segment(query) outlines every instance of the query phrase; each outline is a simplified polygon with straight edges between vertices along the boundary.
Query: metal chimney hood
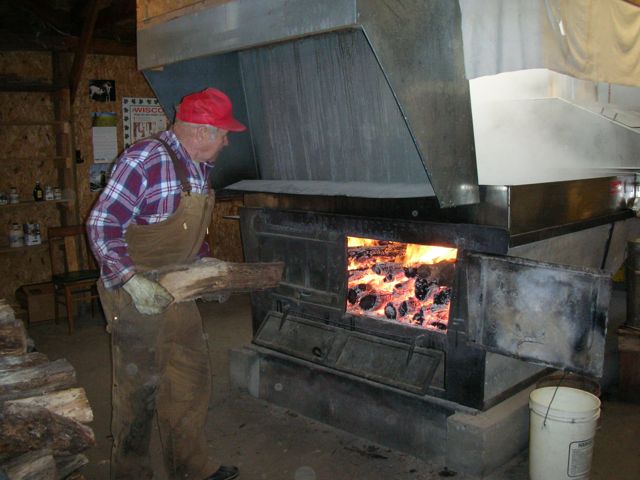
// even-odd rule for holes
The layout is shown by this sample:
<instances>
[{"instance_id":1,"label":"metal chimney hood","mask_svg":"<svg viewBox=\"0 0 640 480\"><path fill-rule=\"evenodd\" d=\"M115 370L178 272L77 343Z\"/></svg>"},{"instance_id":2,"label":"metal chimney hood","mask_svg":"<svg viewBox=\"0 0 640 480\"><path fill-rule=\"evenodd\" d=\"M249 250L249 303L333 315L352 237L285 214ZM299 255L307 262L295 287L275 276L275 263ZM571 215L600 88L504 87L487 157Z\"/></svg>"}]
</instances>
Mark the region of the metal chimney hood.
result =
<instances>
[{"instance_id":1,"label":"metal chimney hood","mask_svg":"<svg viewBox=\"0 0 640 480\"><path fill-rule=\"evenodd\" d=\"M460 8L458 2L446 0L235 0L215 2L183 16L138 29L138 62L169 115L181 96L199 87L226 85L240 118L249 121L248 147L240 149L240 155L253 155L259 182L244 181L241 188L288 193L392 197L436 196L441 207L478 203L479 194L468 82L464 74ZM238 181L243 175L230 175Z\"/></svg>"}]
</instances>

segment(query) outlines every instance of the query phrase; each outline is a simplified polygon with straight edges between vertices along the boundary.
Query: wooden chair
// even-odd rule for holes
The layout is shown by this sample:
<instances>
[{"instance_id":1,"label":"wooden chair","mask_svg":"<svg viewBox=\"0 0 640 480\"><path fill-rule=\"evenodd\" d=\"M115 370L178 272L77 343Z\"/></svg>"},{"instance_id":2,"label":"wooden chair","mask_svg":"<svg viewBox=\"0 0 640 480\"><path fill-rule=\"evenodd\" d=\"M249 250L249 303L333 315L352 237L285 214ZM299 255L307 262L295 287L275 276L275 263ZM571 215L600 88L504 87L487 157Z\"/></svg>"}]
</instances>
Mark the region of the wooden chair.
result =
<instances>
[{"instance_id":1,"label":"wooden chair","mask_svg":"<svg viewBox=\"0 0 640 480\"><path fill-rule=\"evenodd\" d=\"M61 227L48 227L48 237L52 276L52 281L54 288L55 319L57 323L59 316L59 304L64 304L66 308L69 334L73 333L74 329L75 302L91 300L91 314L94 315L93 300L98 298L96 283L99 277L99 272L92 254L87 243L85 229L83 225Z\"/></svg>"}]
</instances>

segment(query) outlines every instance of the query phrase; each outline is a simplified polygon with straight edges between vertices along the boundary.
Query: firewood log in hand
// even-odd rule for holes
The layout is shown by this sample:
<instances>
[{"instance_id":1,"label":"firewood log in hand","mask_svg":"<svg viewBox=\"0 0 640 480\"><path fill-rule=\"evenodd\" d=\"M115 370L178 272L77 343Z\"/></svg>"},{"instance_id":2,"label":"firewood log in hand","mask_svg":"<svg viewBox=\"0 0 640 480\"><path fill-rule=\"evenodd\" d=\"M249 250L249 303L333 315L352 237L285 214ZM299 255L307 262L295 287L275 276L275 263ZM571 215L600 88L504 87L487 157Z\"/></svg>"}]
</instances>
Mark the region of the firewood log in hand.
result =
<instances>
[{"instance_id":1,"label":"firewood log in hand","mask_svg":"<svg viewBox=\"0 0 640 480\"><path fill-rule=\"evenodd\" d=\"M225 301L232 293L243 293L263 290L276 287L281 280L284 267L284 262L262 263L239 263L227 262L212 258L207 258L188 264L172 265L145 273L146 277L156 281L169 291L174 298L175 304L197 299L208 301L215 300L221 302Z\"/></svg>"}]
</instances>

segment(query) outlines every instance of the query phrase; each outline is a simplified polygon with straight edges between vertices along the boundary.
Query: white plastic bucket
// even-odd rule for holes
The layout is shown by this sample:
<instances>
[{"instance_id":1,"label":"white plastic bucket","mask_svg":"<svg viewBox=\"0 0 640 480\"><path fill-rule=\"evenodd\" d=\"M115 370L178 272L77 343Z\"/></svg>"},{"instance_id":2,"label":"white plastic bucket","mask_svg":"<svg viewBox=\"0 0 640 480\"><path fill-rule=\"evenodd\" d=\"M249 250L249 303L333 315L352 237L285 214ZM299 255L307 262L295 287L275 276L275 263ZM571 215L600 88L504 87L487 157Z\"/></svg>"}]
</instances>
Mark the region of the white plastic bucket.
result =
<instances>
[{"instance_id":1,"label":"white plastic bucket","mask_svg":"<svg viewBox=\"0 0 640 480\"><path fill-rule=\"evenodd\" d=\"M531 392L529 400L530 416L529 471L530 480L583 480L589 478L596 426L600 413L600 400L592 394L582 390L566 387L542 387Z\"/></svg>"}]
</instances>

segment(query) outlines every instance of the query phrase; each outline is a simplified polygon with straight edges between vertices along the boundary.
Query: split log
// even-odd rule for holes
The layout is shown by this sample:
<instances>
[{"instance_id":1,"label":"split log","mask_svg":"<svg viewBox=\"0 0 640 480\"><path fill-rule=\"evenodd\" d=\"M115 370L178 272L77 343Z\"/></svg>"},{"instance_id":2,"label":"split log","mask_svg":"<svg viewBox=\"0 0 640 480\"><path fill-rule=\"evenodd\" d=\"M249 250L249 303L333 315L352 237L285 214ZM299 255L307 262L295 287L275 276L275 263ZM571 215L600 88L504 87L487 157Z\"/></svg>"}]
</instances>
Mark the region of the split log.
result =
<instances>
[{"instance_id":1,"label":"split log","mask_svg":"<svg viewBox=\"0 0 640 480\"><path fill-rule=\"evenodd\" d=\"M21 355L4 356L0 357L0 375L6 371L14 370L43 364L49 361L47 356L38 352L34 352Z\"/></svg>"},{"instance_id":2,"label":"split log","mask_svg":"<svg viewBox=\"0 0 640 480\"><path fill-rule=\"evenodd\" d=\"M440 285L452 285L455 272L455 263L451 262L441 262L434 264L422 264L417 269L417 275L426 280L436 282Z\"/></svg>"},{"instance_id":3,"label":"split log","mask_svg":"<svg viewBox=\"0 0 640 480\"><path fill-rule=\"evenodd\" d=\"M72 419L81 423L88 423L93 421L93 413L83 388L74 388L37 396L17 399L4 402L5 406L18 405L34 406L43 407L53 413Z\"/></svg>"},{"instance_id":4,"label":"split log","mask_svg":"<svg viewBox=\"0 0 640 480\"><path fill-rule=\"evenodd\" d=\"M394 276L402 274L404 275L404 268L401 263L393 262L382 262L374 265L371 269L374 272L379 275L385 276L389 275Z\"/></svg>"},{"instance_id":5,"label":"split log","mask_svg":"<svg viewBox=\"0 0 640 480\"><path fill-rule=\"evenodd\" d=\"M22 320L16 319L13 309L3 299L0 303L0 356L11 355L19 355L27 353L27 335Z\"/></svg>"},{"instance_id":6,"label":"split log","mask_svg":"<svg viewBox=\"0 0 640 480\"><path fill-rule=\"evenodd\" d=\"M55 456L75 455L96 444L92 429L71 419L52 413L43 407L19 405L5 406L0 409L0 424L2 428L0 432L0 461L20 455L29 451L45 448L49 448Z\"/></svg>"},{"instance_id":7,"label":"split log","mask_svg":"<svg viewBox=\"0 0 640 480\"><path fill-rule=\"evenodd\" d=\"M59 477L57 471L56 463L50 449L41 449L26 453L10 460L0 465L0 478L6 478L12 480L54 480L65 477Z\"/></svg>"},{"instance_id":8,"label":"split log","mask_svg":"<svg viewBox=\"0 0 640 480\"><path fill-rule=\"evenodd\" d=\"M281 279L285 264L281 262L271 263L236 263L226 262L211 258L206 260L188 264L170 266L147 273L146 276L157 281L167 289L178 303L205 297L217 296L224 297L232 293L242 293L256 291L276 287Z\"/></svg>"},{"instance_id":9,"label":"split log","mask_svg":"<svg viewBox=\"0 0 640 480\"><path fill-rule=\"evenodd\" d=\"M88 459L85 455L81 454L70 456L55 457L56 467L57 465L58 477L60 479L65 479L74 472L78 470L89 463Z\"/></svg>"},{"instance_id":10,"label":"split log","mask_svg":"<svg viewBox=\"0 0 640 480\"><path fill-rule=\"evenodd\" d=\"M363 269L349 270L348 275L348 280L350 284L359 283L363 278L371 276L371 270L368 268Z\"/></svg>"},{"instance_id":11,"label":"split log","mask_svg":"<svg viewBox=\"0 0 640 480\"><path fill-rule=\"evenodd\" d=\"M74 386L76 382L76 377L74 368L64 359L60 359L53 362L13 371L7 371L0 375L0 402L14 399L40 395L57 390L69 388Z\"/></svg>"},{"instance_id":12,"label":"split log","mask_svg":"<svg viewBox=\"0 0 640 480\"><path fill-rule=\"evenodd\" d=\"M383 244L354 247L348 247L348 258L354 260L359 263L373 261L374 263L383 262L393 262L396 258L404 256L406 252L406 245L402 244L392 244L381 242Z\"/></svg>"}]
</instances>

